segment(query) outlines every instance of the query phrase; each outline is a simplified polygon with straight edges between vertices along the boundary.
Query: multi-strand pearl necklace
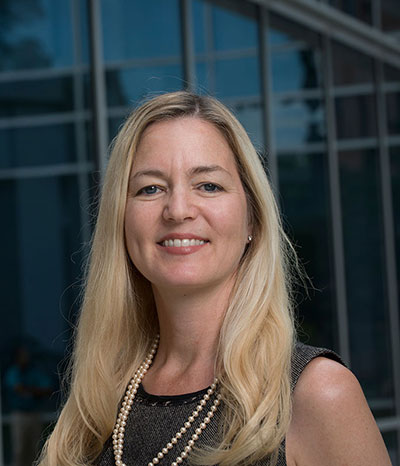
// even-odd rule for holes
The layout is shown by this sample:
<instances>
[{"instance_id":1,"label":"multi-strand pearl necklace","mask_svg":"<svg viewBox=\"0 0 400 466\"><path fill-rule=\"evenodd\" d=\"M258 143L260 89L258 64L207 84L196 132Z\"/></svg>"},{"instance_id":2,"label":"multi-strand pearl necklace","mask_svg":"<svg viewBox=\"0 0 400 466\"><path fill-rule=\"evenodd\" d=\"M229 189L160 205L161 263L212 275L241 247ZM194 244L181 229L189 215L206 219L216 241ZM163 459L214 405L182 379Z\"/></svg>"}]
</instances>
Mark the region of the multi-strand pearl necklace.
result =
<instances>
[{"instance_id":1,"label":"multi-strand pearl necklace","mask_svg":"<svg viewBox=\"0 0 400 466\"><path fill-rule=\"evenodd\" d=\"M128 416L132 408L133 401L143 378L147 372L151 364L158 347L159 340L159 336L157 336L148 355L138 369L128 385L116 423L113 432L113 447L116 466L126 466L122 459L125 434L125 429ZM173 448L192 425L214 393L218 382L216 377L213 383L210 387L188 419L171 440L156 455L148 465L149 466L157 465L169 452ZM222 396L218 394L206 415L198 426L181 452L171 464L171 466L176 466L182 463L192 450L194 444L205 429L216 411Z\"/></svg>"}]
</instances>

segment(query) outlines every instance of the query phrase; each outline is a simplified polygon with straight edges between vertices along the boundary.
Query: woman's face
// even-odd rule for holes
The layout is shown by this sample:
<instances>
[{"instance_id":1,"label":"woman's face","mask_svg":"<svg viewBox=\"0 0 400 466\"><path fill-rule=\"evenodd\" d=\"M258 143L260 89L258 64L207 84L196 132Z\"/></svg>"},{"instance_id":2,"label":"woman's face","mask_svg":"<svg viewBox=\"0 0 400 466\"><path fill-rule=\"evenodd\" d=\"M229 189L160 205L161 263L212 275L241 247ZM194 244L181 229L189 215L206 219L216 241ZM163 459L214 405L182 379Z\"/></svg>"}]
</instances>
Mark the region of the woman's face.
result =
<instances>
[{"instance_id":1,"label":"woman's face","mask_svg":"<svg viewBox=\"0 0 400 466\"><path fill-rule=\"evenodd\" d=\"M203 289L209 287L230 286L245 248L250 231L245 193L237 169L233 153L222 134L213 125L198 118L186 117L152 124L145 130L137 151L131 172L125 216L125 232L127 248L131 259L138 270L158 289Z\"/></svg>"}]
</instances>

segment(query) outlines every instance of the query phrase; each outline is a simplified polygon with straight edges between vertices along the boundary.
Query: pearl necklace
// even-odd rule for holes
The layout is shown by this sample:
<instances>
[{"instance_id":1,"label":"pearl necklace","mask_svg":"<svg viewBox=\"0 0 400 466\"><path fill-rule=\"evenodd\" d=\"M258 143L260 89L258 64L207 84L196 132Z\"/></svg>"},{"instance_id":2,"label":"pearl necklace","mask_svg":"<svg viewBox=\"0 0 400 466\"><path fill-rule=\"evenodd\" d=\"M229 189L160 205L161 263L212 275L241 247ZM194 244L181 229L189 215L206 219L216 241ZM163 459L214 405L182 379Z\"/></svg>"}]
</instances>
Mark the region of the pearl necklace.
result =
<instances>
[{"instance_id":1,"label":"pearl necklace","mask_svg":"<svg viewBox=\"0 0 400 466\"><path fill-rule=\"evenodd\" d=\"M151 364L158 347L159 339L159 334L155 340L148 355L138 369L128 385L120 411L118 415L112 437L113 439L113 447L116 466L126 466L122 459L126 424L128 416L132 408L133 401L143 378L147 372ZM191 426L211 397L214 394L218 380L216 377L213 383L210 387L188 419L176 434L157 454L147 466L153 466L158 464L178 442ZM178 457L170 465L175 466L182 463L191 451L195 443L201 434L205 429L216 411L222 396L218 394L208 412L183 449Z\"/></svg>"}]
</instances>

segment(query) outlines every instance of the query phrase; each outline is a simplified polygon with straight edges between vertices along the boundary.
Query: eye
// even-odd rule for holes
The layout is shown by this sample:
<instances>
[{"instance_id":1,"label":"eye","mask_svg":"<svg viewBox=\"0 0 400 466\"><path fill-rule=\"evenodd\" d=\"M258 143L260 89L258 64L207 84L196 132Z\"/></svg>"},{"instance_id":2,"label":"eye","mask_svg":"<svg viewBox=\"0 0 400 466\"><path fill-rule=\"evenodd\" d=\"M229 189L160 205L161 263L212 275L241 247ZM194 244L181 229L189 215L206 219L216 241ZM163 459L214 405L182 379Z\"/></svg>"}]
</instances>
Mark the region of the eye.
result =
<instances>
[{"instance_id":1,"label":"eye","mask_svg":"<svg viewBox=\"0 0 400 466\"><path fill-rule=\"evenodd\" d=\"M220 186L216 184L212 183L205 183L199 186L204 191L208 193L212 193L222 191L223 188Z\"/></svg>"},{"instance_id":2,"label":"eye","mask_svg":"<svg viewBox=\"0 0 400 466\"><path fill-rule=\"evenodd\" d=\"M142 194L146 195L150 195L157 194L159 191L160 193L160 188L158 186L154 185L150 185L142 188L138 191L137 195L141 195Z\"/></svg>"}]
</instances>

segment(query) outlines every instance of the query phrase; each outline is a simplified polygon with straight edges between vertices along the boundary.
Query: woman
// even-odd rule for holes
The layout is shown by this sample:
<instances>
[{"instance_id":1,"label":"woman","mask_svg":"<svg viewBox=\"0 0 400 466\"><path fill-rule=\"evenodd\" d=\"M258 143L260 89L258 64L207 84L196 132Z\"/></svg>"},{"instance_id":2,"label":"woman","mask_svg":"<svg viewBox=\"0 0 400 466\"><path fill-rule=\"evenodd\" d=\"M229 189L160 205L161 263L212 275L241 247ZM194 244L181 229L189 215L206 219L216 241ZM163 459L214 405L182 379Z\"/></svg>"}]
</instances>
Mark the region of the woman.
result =
<instances>
[{"instance_id":1,"label":"woman","mask_svg":"<svg viewBox=\"0 0 400 466\"><path fill-rule=\"evenodd\" d=\"M317 466L326 465L390 465L389 457L357 381L332 352L295 345L291 306L289 262L296 264L295 255L281 227L278 211L262 165L244 129L223 105L211 98L180 92L155 97L136 110L128 119L113 144L113 149L106 176L90 260L87 284L77 333L69 396L43 454L41 465L113 465L196 464Z\"/></svg>"}]
</instances>

